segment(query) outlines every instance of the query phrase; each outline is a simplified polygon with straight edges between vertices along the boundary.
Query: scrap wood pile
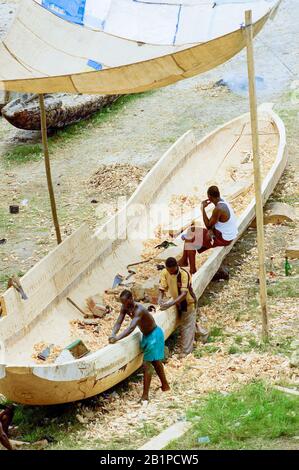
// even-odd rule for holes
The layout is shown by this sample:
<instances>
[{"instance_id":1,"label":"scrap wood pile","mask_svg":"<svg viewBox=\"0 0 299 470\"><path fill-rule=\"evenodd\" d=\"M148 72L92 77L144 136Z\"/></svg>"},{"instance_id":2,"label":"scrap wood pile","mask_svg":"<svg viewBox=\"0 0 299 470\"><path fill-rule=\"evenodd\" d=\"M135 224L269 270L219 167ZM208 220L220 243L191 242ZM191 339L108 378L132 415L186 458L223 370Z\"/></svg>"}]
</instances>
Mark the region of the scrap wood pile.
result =
<instances>
[{"instance_id":1,"label":"scrap wood pile","mask_svg":"<svg viewBox=\"0 0 299 470\"><path fill-rule=\"evenodd\" d=\"M111 165L101 165L98 169L87 182L88 188L93 190L101 195L101 200L110 200L117 196L122 196L131 195L140 183L148 171L146 168L135 166L128 164L115 163Z\"/></svg>"}]
</instances>

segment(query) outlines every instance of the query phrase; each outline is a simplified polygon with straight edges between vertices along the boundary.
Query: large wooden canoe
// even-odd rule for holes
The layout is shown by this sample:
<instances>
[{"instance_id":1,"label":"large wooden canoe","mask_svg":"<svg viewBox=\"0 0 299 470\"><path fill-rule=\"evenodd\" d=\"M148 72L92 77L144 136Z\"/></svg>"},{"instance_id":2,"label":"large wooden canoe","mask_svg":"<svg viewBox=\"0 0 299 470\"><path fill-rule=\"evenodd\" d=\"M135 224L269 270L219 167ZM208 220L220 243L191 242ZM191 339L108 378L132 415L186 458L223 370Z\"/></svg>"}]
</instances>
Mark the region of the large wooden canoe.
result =
<instances>
[{"instance_id":1,"label":"large wooden canoe","mask_svg":"<svg viewBox=\"0 0 299 470\"><path fill-rule=\"evenodd\" d=\"M99 111L115 102L121 95L74 95L63 93L50 95L44 94L47 122L47 128L52 129L61 128L67 125L72 124L89 117L96 112ZM4 118L13 125L18 128L28 130L40 130L41 126L40 121L40 114L39 99L37 95L29 96L26 95L11 101L2 108L1 112Z\"/></svg>"},{"instance_id":2,"label":"large wooden canoe","mask_svg":"<svg viewBox=\"0 0 299 470\"><path fill-rule=\"evenodd\" d=\"M229 122L198 142L190 131L181 137L163 156L148 174L128 202L126 206L95 233L91 233L86 225L81 227L27 273L20 282L29 299L24 301L12 287L1 298L2 317L0 321L0 337L5 347L5 353L0 370L0 392L10 399L25 404L51 404L75 401L101 393L123 380L139 368L142 362L142 354L139 346L140 332L136 331L130 336L115 345L108 345L83 358L60 364L37 365L31 357L34 344L40 341L64 345L71 343L70 321L81 316L66 300L67 295L83 306L87 296L93 295L111 287L116 272L125 272L126 265L140 258L144 242L131 236L137 225L144 226L145 220L144 206L148 209L153 204L169 204L174 196L183 194L203 198L209 184L218 183L221 189L232 202L238 213L239 237L254 218L255 210L252 169L250 162L251 138L249 115L244 115ZM269 106L263 106L259 111L259 128L263 169L263 198L265 202L277 183L285 167L287 160L285 130L282 122ZM212 249L193 279L196 294L200 296L232 247ZM168 338L176 327L176 313L174 309L166 312L156 312L156 319ZM160 258L179 253L177 248L170 248ZM128 223L126 228L123 221L126 212ZM117 227L118 236L107 236L113 233ZM140 214L136 214L136 207L142 208Z\"/></svg>"}]
</instances>

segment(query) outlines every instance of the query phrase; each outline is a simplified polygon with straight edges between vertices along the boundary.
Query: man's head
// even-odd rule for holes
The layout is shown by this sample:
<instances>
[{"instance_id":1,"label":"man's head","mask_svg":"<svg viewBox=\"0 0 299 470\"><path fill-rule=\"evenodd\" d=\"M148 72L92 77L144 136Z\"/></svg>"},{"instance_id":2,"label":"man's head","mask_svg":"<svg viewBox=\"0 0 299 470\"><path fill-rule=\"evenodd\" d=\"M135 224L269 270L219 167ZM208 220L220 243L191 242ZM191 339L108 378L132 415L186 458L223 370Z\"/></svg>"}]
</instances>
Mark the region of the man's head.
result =
<instances>
[{"instance_id":1,"label":"man's head","mask_svg":"<svg viewBox=\"0 0 299 470\"><path fill-rule=\"evenodd\" d=\"M120 300L122 304L125 308L129 308L133 306L134 305L134 301L132 293L128 290L126 289L122 291L120 295Z\"/></svg>"},{"instance_id":2,"label":"man's head","mask_svg":"<svg viewBox=\"0 0 299 470\"><path fill-rule=\"evenodd\" d=\"M211 202L215 204L219 201L220 197L220 192L218 187L216 186L211 186L208 188L207 195L208 197Z\"/></svg>"},{"instance_id":3,"label":"man's head","mask_svg":"<svg viewBox=\"0 0 299 470\"><path fill-rule=\"evenodd\" d=\"M172 257L168 257L170 258L167 258L166 263L165 263L167 271L172 275L177 274L178 272L178 264L176 259Z\"/></svg>"}]
</instances>

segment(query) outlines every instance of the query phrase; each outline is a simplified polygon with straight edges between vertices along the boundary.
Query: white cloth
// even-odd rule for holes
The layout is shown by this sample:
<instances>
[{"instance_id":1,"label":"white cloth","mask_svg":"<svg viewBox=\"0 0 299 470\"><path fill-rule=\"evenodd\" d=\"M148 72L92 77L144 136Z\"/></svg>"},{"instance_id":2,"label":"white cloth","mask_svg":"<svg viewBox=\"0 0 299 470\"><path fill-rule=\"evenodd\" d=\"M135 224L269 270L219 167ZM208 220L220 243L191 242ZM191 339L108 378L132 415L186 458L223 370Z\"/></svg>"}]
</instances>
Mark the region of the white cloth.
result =
<instances>
[{"instance_id":1,"label":"white cloth","mask_svg":"<svg viewBox=\"0 0 299 470\"><path fill-rule=\"evenodd\" d=\"M239 29L244 22L245 10L252 10L253 22L267 14L278 0L34 0L45 8L68 21L77 23L88 28L105 32L120 37L149 44L164 45L184 45L204 42Z\"/></svg>"},{"instance_id":2,"label":"white cloth","mask_svg":"<svg viewBox=\"0 0 299 470\"><path fill-rule=\"evenodd\" d=\"M220 222L220 221L215 224L215 228L220 231L224 240L229 241L233 240L238 236L237 220L234 212L232 208L228 202L224 199L223 199L217 204L221 205L225 204L226 205L228 209L230 214L230 218L225 222Z\"/></svg>"}]
</instances>

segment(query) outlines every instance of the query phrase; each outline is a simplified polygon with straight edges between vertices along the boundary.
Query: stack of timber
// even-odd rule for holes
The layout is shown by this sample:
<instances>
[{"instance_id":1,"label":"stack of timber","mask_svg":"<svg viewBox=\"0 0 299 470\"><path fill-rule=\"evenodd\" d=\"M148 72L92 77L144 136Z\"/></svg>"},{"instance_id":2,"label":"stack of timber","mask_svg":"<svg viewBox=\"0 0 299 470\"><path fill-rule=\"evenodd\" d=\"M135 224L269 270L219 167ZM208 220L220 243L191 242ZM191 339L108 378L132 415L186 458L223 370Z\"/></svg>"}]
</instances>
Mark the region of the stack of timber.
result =
<instances>
[{"instance_id":1,"label":"stack of timber","mask_svg":"<svg viewBox=\"0 0 299 470\"><path fill-rule=\"evenodd\" d=\"M93 233L85 224L53 250L21 279L21 284L29 299L23 300L15 289L9 288L0 299L2 314L0 321L0 337L5 348L4 363L0 365L0 392L13 401L28 404L49 404L70 402L83 399L105 391L126 378L141 366L143 357L140 347L141 332L137 329L128 337L113 345L108 344L107 336L115 318L108 313L100 322L100 328L91 345L87 345L91 352L83 358L66 362L39 364L31 357L38 342L64 348L73 341L74 322L82 321L82 314L67 300L68 296L83 310L88 297L102 296L104 305L109 304L107 296L117 273L126 274L126 267L142 258L150 249L150 241L156 239L157 232L162 233L161 226L156 226L143 237L135 237L139 229L142 234L148 223L149 212L152 207L165 206L176 216L176 211L171 211L175 199L181 200L183 195L195 202L206 198L207 186L216 183L231 201L238 217L239 237L255 218L255 203L253 183L253 169L251 160L251 139L250 116L246 114L227 123L198 142L191 131L182 136L163 156L146 176L125 207L111 217L109 221ZM285 129L281 120L268 105L259 108L259 132L261 150L260 154L262 170L262 196L265 203L281 176L287 161ZM198 256L198 271L193 277L193 283L196 294L199 298L232 248L233 244L226 247L218 247L206 252L204 257ZM177 313L175 307L165 312L157 309L154 319L162 328L167 339L177 327ZM169 255L180 256L183 247L179 236L171 239L177 244L155 255L155 263L161 263ZM155 285L157 273L153 267L153 272L147 272L146 286ZM117 312L117 297L111 294L114 303L114 316ZM243 192L235 189L236 182L245 188ZM87 338L78 336L86 343ZM190 213L190 204L185 210Z\"/></svg>"},{"instance_id":2,"label":"stack of timber","mask_svg":"<svg viewBox=\"0 0 299 470\"><path fill-rule=\"evenodd\" d=\"M96 112L99 111L115 102L121 95L84 95L80 94L76 95L62 93L58 94L44 94L47 122L47 129L53 129L60 128L87 118ZM38 95L24 95L24 96L10 102L3 107L1 112L4 118L10 123L18 128L28 130L40 130L41 126L40 121L40 111Z\"/></svg>"}]
</instances>

